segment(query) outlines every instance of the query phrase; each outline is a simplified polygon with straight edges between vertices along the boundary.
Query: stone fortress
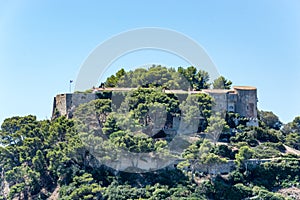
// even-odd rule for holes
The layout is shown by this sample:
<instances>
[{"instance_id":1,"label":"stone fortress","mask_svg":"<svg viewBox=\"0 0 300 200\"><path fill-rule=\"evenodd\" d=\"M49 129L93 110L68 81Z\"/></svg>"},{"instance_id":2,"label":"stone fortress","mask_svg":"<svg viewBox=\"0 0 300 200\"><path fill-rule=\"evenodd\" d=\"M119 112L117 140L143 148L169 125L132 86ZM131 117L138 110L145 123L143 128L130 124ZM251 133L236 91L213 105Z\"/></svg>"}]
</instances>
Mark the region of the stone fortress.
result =
<instances>
[{"instance_id":1,"label":"stone fortress","mask_svg":"<svg viewBox=\"0 0 300 200\"><path fill-rule=\"evenodd\" d=\"M246 118L250 121L246 124L249 126L258 126L258 121L257 117L258 113L257 108L257 90L255 87L247 86L235 86L231 89L204 89L200 91L169 90L164 90L164 92L177 94L178 96L183 94L184 98L181 95L181 100L185 99L187 95L191 94L204 93L208 94L214 98L215 103L214 110L220 112L233 112L237 113L242 117ZM53 112L53 118L62 115L72 119L72 113L75 108L81 104L89 102L96 99L107 98L112 98L111 93L126 93L135 88L96 88L90 93L71 93L59 94L54 97ZM216 165L213 167L209 167L206 165L200 163L195 166L195 170L202 172L213 174L227 174L237 167L233 159L228 161L228 162ZM274 158L269 159L250 159L246 161L249 166L247 167L254 167L259 164L272 161ZM155 168L156 164L152 166L153 162L143 161L139 161L137 167L142 169ZM177 160L168 167L174 167L182 160ZM122 163L128 161L124 157L120 159L125 159ZM173 119L173 124L176 119Z\"/></svg>"},{"instance_id":2,"label":"stone fortress","mask_svg":"<svg viewBox=\"0 0 300 200\"><path fill-rule=\"evenodd\" d=\"M215 102L214 111L221 112L233 112L237 113L248 120L247 125L250 126L258 126L257 111L257 104L258 100L257 95L257 90L255 87L247 86L234 86L233 89L204 89L200 91L169 90L164 90L164 92L169 93L173 93L179 95L191 95L199 93L204 93L208 94L213 97ZM53 110L52 118L59 116L66 116L71 119L72 113L76 107L81 104L89 102L96 99L105 98L112 98L112 93L125 93L136 88L94 88L91 93L71 93L59 94L54 97ZM120 96L119 101L122 102L122 96Z\"/></svg>"},{"instance_id":3,"label":"stone fortress","mask_svg":"<svg viewBox=\"0 0 300 200\"><path fill-rule=\"evenodd\" d=\"M219 112L233 112L237 113L242 117L243 117L250 121L246 124L249 126L258 126L258 117L257 104L258 100L257 95L257 90L255 87L249 86L234 86L232 90L218 89L204 90L200 91L208 94L214 98L215 104L216 104L214 109Z\"/></svg>"}]
</instances>

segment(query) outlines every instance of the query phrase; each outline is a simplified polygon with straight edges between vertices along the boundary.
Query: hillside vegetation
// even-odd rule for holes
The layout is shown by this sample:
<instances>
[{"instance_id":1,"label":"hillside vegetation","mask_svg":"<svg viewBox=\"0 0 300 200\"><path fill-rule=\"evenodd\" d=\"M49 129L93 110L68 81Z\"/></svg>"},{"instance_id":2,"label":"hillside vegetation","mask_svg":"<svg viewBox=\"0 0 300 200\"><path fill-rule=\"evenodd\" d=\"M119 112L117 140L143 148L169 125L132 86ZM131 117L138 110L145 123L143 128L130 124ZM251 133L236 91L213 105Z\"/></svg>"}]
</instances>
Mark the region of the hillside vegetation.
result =
<instances>
[{"instance_id":1,"label":"hillside vegetation","mask_svg":"<svg viewBox=\"0 0 300 200\"><path fill-rule=\"evenodd\" d=\"M111 99L98 99L82 105L75 109L73 119L67 119L64 115L53 120L38 120L32 115L22 117L18 116L6 119L1 126L0 137L0 168L1 172L0 183L0 199L148 199L231 199L299 199L300 161L300 116L284 125L272 111L259 111L259 127L246 127L246 120L239 117L237 113L214 113L211 109L215 99L205 94L190 95L183 99L173 94L167 94L162 91L166 88L171 89L199 90L211 87L208 74L193 67L174 69L170 69L160 66L154 66L148 69L139 69L127 72L122 69L107 79L103 86L108 87L123 87L136 88L128 93L124 101L116 108ZM119 149L132 153L149 153L154 152L159 156L171 157L177 162L151 171L142 171L135 162L127 169L122 171L103 164L110 160L119 160L118 154L111 153ZM158 131L170 129L173 116L180 116L183 124L177 133L187 130L195 130L179 139L172 131ZM223 76L212 83L213 88L229 89L232 83ZM233 162L235 167L228 173L221 173L218 167ZM181 148L175 154L167 147L171 145ZM261 163L253 164L253 159L257 159Z\"/></svg>"}]
</instances>

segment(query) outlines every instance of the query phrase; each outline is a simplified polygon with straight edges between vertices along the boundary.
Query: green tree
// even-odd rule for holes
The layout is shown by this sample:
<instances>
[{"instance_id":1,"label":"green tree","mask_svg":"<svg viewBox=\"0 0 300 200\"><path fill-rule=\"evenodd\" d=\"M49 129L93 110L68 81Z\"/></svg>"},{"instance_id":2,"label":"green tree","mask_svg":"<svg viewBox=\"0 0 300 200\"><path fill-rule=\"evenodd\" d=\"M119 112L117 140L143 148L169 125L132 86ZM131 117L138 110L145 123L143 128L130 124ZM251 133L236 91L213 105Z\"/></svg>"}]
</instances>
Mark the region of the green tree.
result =
<instances>
[{"instance_id":1,"label":"green tree","mask_svg":"<svg viewBox=\"0 0 300 200\"><path fill-rule=\"evenodd\" d=\"M229 89L231 88L232 82L231 81L226 79L225 77L221 76L220 77L214 80L213 84L213 88L216 89Z\"/></svg>"},{"instance_id":2,"label":"green tree","mask_svg":"<svg viewBox=\"0 0 300 200\"><path fill-rule=\"evenodd\" d=\"M130 117L134 120L138 120L139 124L145 127L149 126L151 132L155 125L165 121L172 116L176 115L179 111L179 102L177 98L172 94L167 94L160 90L162 89L146 88L138 88L138 89L131 91L126 97L120 108L120 113L130 114L126 118ZM121 122L123 120L117 120ZM164 124L161 124L162 128Z\"/></svg>"},{"instance_id":3,"label":"green tree","mask_svg":"<svg viewBox=\"0 0 300 200\"><path fill-rule=\"evenodd\" d=\"M269 128L275 129L278 130L281 128L282 124L282 122L280 122L279 118L274 113L270 111L260 111L259 113L259 117L263 125Z\"/></svg>"},{"instance_id":4,"label":"green tree","mask_svg":"<svg viewBox=\"0 0 300 200\"><path fill-rule=\"evenodd\" d=\"M234 200L238 200L248 198L252 196L252 190L251 188L244 185L240 183L233 185L232 189L231 189L229 194L227 198L230 199Z\"/></svg>"},{"instance_id":5,"label":"green tree","mask_svg":"<svg viewBox=\"0 0 300 200\"><path fill-rule=\"evenodd\" d=\"M6 175L6 179L12 189L10 191L9 196L11 200L15 197L19 197L19 199L22 195L26 200L32 194L36 193L40 188L39 180L40 176L40 174L32 170L27 166L24 165L22 166L15 167L10 170L7 171L5 175Z\"/></svg>"},{"instance_id":6,"label":"green tree","mask_svg":"<svg viewBox=\"0 0 300 200\"><path fill-rule=\"evenodd\" d=\"M233 152L232 147L228 145L224 144L220 144L219 146L218 144L214 150L214 153L224 158L230 159L234 159L235 157L235 152Z\"/></svg>"},{"instance_id":7,"label":"green tree","mask_svg":"<svg viewBox=\"0 0 300 200\"><path fill-rule=\"evenodd\" d=\"M186 69L185 69L181 67L178 68L178 72L184 76L186 80L190 83L191 88L190 89L198 91L202 89L206 89L210 86L208 82L209 80L209 74L206 72L201 70L197 71L197 70L195 67L191 66Z\"/></svg>"},{"instance_id":8,"label":"green tree","mask_svg":"<svg viewBox=\"0 0 300 200\"><path fill-rule=\"evenodd\" d=\"M226 123L225 119L221 118L221 116L218 112L217 114L212 116L208 118L208 125L205 131L205 134L206 132L208 138L214 143L215 146L218 141L219 137L223 132L229 131L229 128L227 124Z\"/></svg>"},{"instance_id":9,"label":"green tree","mask_svg":"<svg viewBox=\"0 0 300 200\"><path fill-rule=\"evenodd\" d=\"M201 157L201 163L205 166L206 166L208 173L214 175L219 174L218 167L220 164L225 163L227 162L225 158L221 158L221 157L213 153L209 153L207 154L203 154Z\"/></svg>"},{"instance_id":10,"label":"green tree","mask_svg":"<svg viewBox=\"0 0 300 200\"><path fill-rule=\"evenodd\" d=\"M296 116L292 122L292 127L296 132L300 132L300 116L297 117Z\"/></svg>"},{"instance_id":11,"label":"green tree","mask_svg":"<svg viewBox=\"0 0 300 200\"><path fill-rule=\"evenodd\" d=\"M213 101L212 97L207 94L201 93L202 94L189 95L186 100L181 105L180 103L180 107L182 118L180 128L181 128L180 132L185 132L192 133L200 131L204 131L208 123L208 119L211 115L211 110L213 102Z\"/></svg>"},{"instance_id":12,"label":"green tree","mask_svg":"<svg viewBox=\"0 0 300 200\"><path fill-rule=\"evenodd\" d=\"M111 100L109 99L97 99L86 103L82 104L77 107L74 113L74 117L77 127L78 131L83 132L89 132L93 133L96 132L102 134L102 128L104 127L104 123L106 122L107 117L112 111L111 104Z\"/></svg>"},{"instance_id":13,"label":"green tree","mask_svg":"<svg viewBox=\"0 0 300 200\"><path fill-rule=\"evenodd\" d=\"M299 133L295 132L297 133L292 133L287 135L285 139L287 145L294 148L298 150L300 150L300 133Z\"/></svg>"},{"instance_id":14,"label":"green tree","mask_svg":"<svg viewBox=\"0 0 300 200\"><path fill-rule=\"evenodd\" d=\"M178 132L181 133L190 134L198 132L198 128L200 125L200 120L201 116L199 108L197 104L189 104L189 103L185 101L180 106L181 113L181 117L180 128Z\"/></svg>"},{"instance_id":15,"label":"green tree","mask_svg":"<svg viewBox=\"0 0 300 200\"><path fill-rule=\"evenodd\" d=\"M124 77L126 74L126 72L123 68L119 70L116 74L117 75L111 75L110 78L109 76L105 82L105 87L116 87L119 83L120 79Z\"/></svg>"},{"instance_id":16,"label":"green tree","mask_svg":"<svg viewBox=\"0 0 300 200\"><path fill-rule=\"evenodd\" d=\"M253 151L250 147L246 146L242 146L239 150L239 151L235 156L235 158L237 165L239 168L244 167L246 168L246 172L247 170L247 160L251 158L252 158L252 157L254 153L254 149Z\"/></svg>"},{"instance_id":17,"label":"green tree","mask_svg":"<svg viewBox=\"0 0 300 200\"><path fill-rule=\"evenodd\" d=\"M117 126L117 121L115 115L115 113L110 113L107 117L105 124L104 122L103 131L104 133L109 136L110 135L115 132L119 131L120 129L118 125Z\"/></svg>"},{"instance_id":18,"label":"green tree","mask_svg":"<svg viewBox=\"0 0 300 200\"><path fill-rule=\"evenodd\" d=\"M60 190L60 199L67 200L79 199L92 200L97 200L102 199L102 193L101 195L102 188L96 183L91 174L85 173L79 176L75 176L72 181L69 185L64 185Z\"/></svg>"}]
</instances>

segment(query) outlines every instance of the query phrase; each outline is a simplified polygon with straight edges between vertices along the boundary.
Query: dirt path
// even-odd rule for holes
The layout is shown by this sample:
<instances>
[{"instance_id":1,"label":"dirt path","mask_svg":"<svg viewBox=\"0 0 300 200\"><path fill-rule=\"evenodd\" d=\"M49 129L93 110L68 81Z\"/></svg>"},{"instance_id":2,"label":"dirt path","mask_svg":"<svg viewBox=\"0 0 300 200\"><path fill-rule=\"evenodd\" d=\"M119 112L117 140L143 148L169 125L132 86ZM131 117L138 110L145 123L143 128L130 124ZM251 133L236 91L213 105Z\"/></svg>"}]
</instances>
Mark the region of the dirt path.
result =
<instances>
[{"instance_id":1,"label":"dirt path","mask_svg":"<svg viewBox=\"0 0 300 200\"><path fill-rule=\"evenodd\" d=\"M293 154L300 155L300 151L290 147L286 145L283 146L286 148L287 153L292 153Z\"/></svg>"},{"instance_id":2,"label":"dirt path","mask_svg":"<svg viewBox=\"0 0 300 200\"><path fill-rule=\"evenodd\" d=\"M59 190L60 188L61 187L57 186L50 197L49 196L48 200L55 200L59 199Z\"/></svg>"}]
</instances>

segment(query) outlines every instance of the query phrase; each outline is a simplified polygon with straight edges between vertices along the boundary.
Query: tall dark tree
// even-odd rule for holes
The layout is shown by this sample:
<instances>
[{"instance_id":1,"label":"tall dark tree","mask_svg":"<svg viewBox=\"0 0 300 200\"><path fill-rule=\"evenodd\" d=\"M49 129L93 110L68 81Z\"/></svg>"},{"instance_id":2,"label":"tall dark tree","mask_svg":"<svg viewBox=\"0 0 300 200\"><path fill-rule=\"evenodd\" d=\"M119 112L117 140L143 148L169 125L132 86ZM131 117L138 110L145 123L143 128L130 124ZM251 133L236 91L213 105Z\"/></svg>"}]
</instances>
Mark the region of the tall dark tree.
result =
<instances>
[{"instance_id":1,"label":"tall dark tree","mask_svg":"<svg viewBox=\"0 0 300 200\"><path fill-rule=\"evenodd\" d=\"M117 75L112 75L109 77L107 79L104 85L106 86L104 87L116 87L118 84L121 78L126 75L126 72L123 68L119 70L116 74Z\"/></svg>"},{"instance_id":2,"label":"tall dark tree","mask_svg":"<svg viewBox=\"0 0 300 200\"><path fill-rule=\"evenodd\" d=\"M232 82L231 81L226 79L225 77L221 76L220 77L215 80L214 80L213 84L213 88L216 89L229 89L231 88Z\"/></svg>"},{"instance_id":3,"label":"tall dark tree","mask_svg":"<svg viewBox=\"0 0 300 200\"><path fill-rule=\"evenodd\" d=\"M262 123L263 123L262 125L266 126L266 127L278 130L281 128L282 124L283 123L279 120L278 116L276 116L273 112L269 111L260 111L259 113L259 117Z\"/></svg>"},{"instance_id":4,"label":"tall dark tree","mask_svg":"<svg viewBox=\"0 0 300 200\"><path fill-rule=\"evenodd\" d=\"M209 88L209 82L208 84L209 78L209 74L206 72L201 70L197 71L197 69L193 66L191 66L186 69L185 69L181 67L178 68L178 72L183 75L184 78L189 82L191 87L190 89L198 91L202 89L206 89Z\"/></svg>"}]
</instances>

